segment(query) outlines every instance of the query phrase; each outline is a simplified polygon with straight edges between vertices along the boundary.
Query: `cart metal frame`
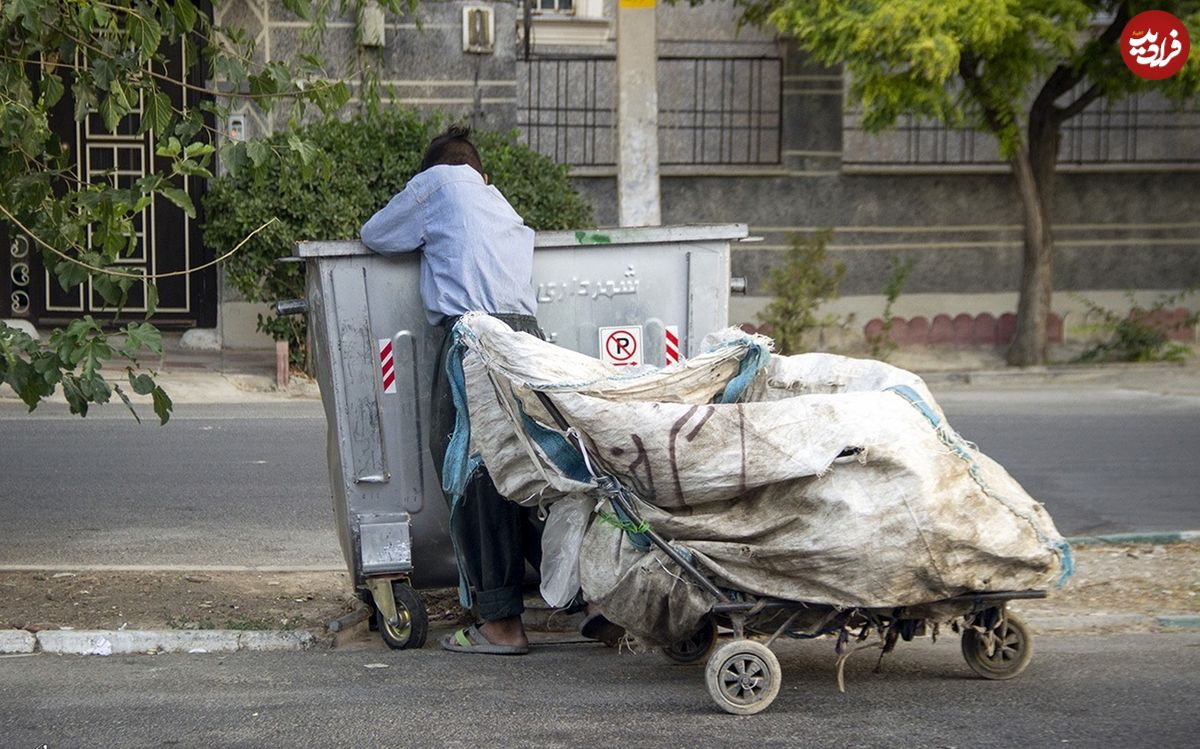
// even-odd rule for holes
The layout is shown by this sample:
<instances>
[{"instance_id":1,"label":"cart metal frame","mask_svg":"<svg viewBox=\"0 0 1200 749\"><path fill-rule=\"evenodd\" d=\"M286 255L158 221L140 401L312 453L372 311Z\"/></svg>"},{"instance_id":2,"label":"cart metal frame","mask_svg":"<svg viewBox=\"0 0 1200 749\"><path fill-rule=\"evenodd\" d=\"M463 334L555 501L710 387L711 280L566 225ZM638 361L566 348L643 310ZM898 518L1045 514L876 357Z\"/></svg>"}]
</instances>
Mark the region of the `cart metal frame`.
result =
<instances>
[{"instance_id":1,"label":"cart metal frame","mask_svg":"<svg viewBox=\"0 0 1200 749\"><path fill-rule=\"evenodd\" d=\"M755 596L720 588L697 566L643 520L629 491L613 475L596 472L581 434L570 425L546 393L534 393L560 430L572 439L596 485L598 495L612 504L617 515L639 529L637 533L674 562L689 579L716 599L695 635L663 649L667 656L680 663L693 663L707 658L705 678L710 696L720 708L732 714L747 715L763 712L777 696L781 685L781 667L770 647L780 636L803 639L838 634L838 684L843 689L842 665L853 650L846 650L852 629L859 629L859 642L873 632L879 635L882 653L889 652L901 638L907 642L925 631L928 622L948 621L962 630L961 650L969 667L983 678L1001 680L1015 678L1027 667L1032 653L1032 636L1018 617L1006 610L1009 601L1045 598L1042 590L974 592L914 606L880 608L849 608ZM717 647L719 626L732 630L733 640ZM750 639L752 634L768 635L765 643ZM802 617L809 626L802 628L796 625Z\"/></svg>"}]
</instances>

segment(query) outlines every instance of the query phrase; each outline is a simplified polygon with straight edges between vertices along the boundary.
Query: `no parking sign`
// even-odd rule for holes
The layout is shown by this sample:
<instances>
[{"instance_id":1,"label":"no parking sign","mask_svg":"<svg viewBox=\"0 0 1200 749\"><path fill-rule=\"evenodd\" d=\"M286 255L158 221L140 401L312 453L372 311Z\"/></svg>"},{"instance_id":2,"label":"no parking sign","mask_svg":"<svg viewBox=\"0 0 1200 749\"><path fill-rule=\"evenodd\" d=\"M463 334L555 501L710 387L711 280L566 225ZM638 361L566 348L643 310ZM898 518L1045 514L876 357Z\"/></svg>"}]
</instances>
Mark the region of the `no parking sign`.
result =
<instances>
[{"instance_id":1,"label":"no parking sign","mask_svg":"<svg viewBox=\"0 0 1200 749\"><path fill-rule=\"evenodd\" d=\"M642 348L642 325L628 325L616 327L601 327L599 331L600 359L615 366L637 366L641 364L643 359Z\"/></svg>"}]
</instances>

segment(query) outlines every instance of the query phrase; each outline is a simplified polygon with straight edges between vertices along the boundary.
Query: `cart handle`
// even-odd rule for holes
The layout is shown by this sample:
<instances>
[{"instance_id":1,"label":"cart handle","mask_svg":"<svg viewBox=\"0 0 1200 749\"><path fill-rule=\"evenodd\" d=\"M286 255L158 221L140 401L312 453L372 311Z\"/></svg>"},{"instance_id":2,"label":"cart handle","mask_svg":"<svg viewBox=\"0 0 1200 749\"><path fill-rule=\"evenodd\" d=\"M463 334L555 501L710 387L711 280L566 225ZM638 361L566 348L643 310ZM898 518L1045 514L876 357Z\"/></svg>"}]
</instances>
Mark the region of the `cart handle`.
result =
<instances>
[{"instance_id":1,"label":"cart handle","mask_svg":"<svg viewBox=\"0 0 1200 749\"><path fill-rule=\"evenodd\" d=\"M684 570L707 592L715 597L720 603L729 604L730 598L722 591L705 575L676 549L651 528L647 528L643 533L653 544ZM554 420L558 427L574 438L586 465L593 478L604 483L592 468L581 434L567 423L561 412L545 393L535 390L535 395ZM615 477L606 474L603 478L619 489L608 493L608 499L618 508L630 518L639 523L644 522L641 517L626 499L622 485Z\"/></svg>"}]
</instances>

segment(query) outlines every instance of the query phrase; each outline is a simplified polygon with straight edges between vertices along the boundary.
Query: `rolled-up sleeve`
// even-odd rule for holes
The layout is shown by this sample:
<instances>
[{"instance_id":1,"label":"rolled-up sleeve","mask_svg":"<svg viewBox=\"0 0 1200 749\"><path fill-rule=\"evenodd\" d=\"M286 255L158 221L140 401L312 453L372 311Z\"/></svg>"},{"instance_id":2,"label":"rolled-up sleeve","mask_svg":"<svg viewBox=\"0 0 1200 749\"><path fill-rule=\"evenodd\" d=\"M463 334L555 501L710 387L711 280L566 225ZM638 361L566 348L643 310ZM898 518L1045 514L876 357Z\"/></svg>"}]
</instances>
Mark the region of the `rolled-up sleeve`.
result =
<instances>
[{"instance_id":1,"label":"rolled-up sleeve","mask_svg":"<svg viewBox=\"0 0 1200 749\"><path fill-rule=\"evenodd\" d=\"M387 205L372 216L362 227L360 233L361 241L370 249L383 255L407 253L418 249L425 243L424 220L422 206L415 198L411 190L407 188L391 199Z\"/></svg>"}]
</instances>

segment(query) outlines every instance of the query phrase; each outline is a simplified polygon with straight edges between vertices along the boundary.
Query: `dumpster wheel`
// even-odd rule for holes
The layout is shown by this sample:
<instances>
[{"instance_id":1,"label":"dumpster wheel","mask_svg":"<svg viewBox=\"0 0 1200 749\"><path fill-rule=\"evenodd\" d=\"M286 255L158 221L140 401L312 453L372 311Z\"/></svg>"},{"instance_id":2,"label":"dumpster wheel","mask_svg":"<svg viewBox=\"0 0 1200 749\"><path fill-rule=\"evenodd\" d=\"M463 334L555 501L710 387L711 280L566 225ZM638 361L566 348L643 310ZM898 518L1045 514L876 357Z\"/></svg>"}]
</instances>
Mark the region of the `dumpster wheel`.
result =
<instances>
[{"instance_id":1,"label":"dumpster wheel","mask_svg":"<svg viewBox=\"0 0 1200 749\"><path fill-rule=\"evenodd\" d=\"M378 594L375 598L375 623L386 644L393 649L418 649L424 646L428 629L428 616L424 605L416 591L406 582L396 580L391 582L391 590L394 601L395 617L391 622L384 612L385 604L381 605Z\"/></svg>"}]
</instances>

